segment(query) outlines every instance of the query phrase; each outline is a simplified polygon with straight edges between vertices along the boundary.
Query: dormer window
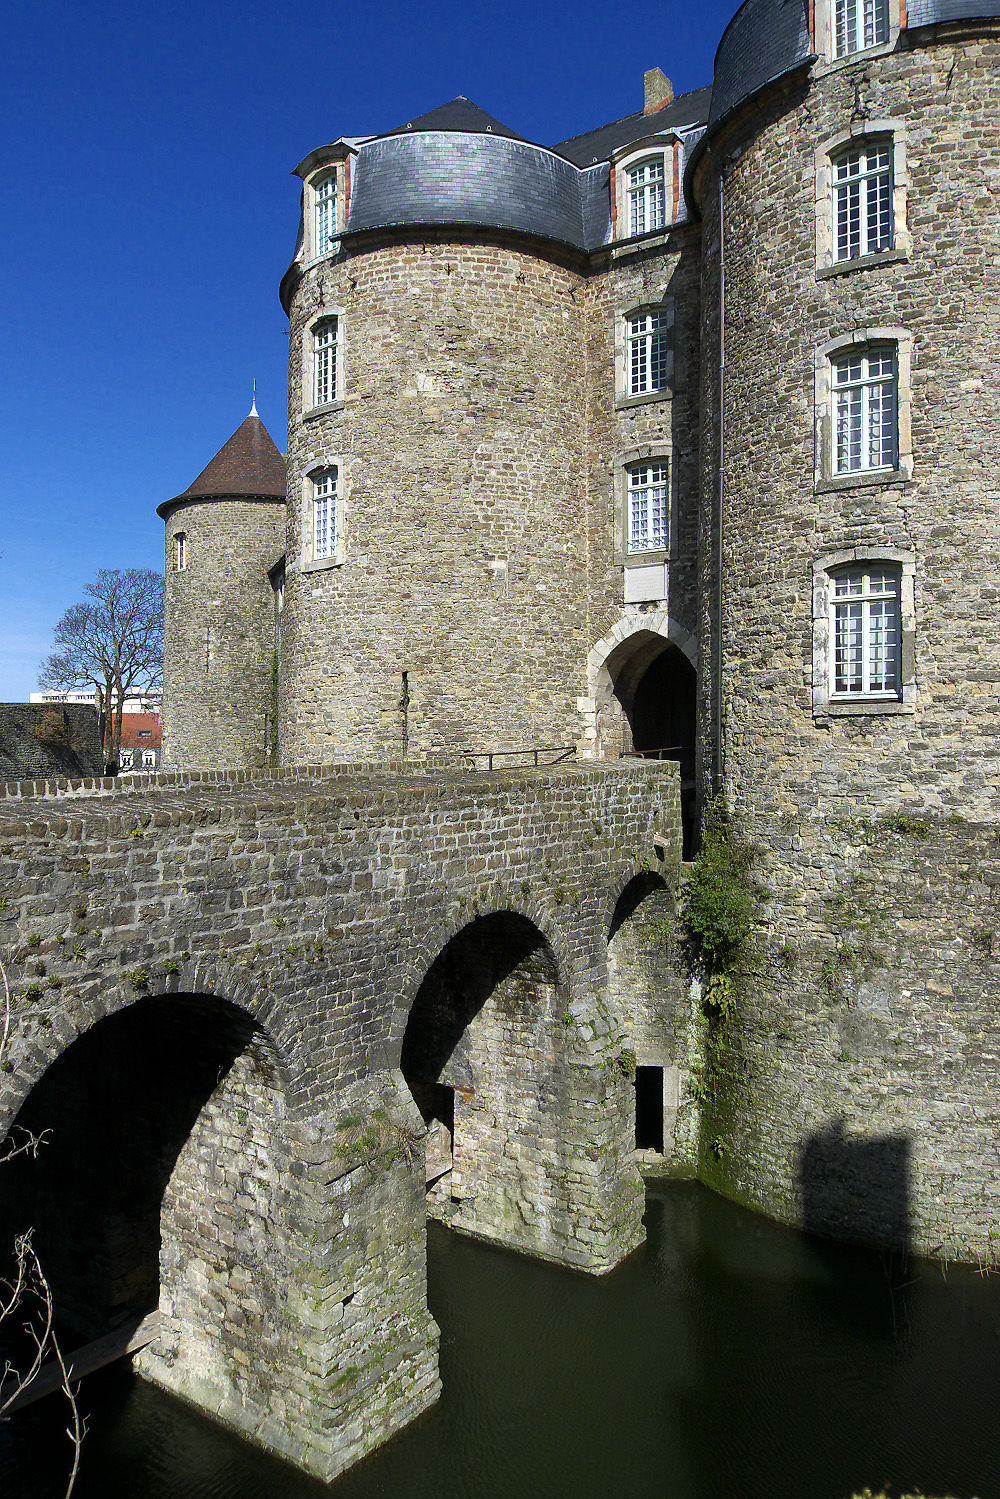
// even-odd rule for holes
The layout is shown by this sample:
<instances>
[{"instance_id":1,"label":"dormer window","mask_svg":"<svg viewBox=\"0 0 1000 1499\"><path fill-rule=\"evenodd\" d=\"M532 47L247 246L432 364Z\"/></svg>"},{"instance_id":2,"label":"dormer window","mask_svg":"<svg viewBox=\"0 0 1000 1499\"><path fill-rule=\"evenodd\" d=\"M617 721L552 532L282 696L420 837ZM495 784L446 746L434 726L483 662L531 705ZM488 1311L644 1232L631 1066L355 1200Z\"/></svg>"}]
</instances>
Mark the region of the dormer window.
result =
<instances>
[{"instance_id":1,"label":"dormer window","mask_svg":"<svg viewBox=\"0 0 1000 1499\"><path fill-rule=\"evenodd\" d=\"M315 254L320 257L333 252L337 235L337 191L336 172L332 171L317 179L313 187L314 199L314 234Z\"/></svg>"},{"instance_id":2,"label":"dormer window","mask_svg":"<svg viewBox=\"0 0 1000 1499\"><path fill-rule=\"evenodd\" d=\"M666 220L665 163L661 153L645 158L626 170L627 185L626 189L628 233L631 237L663 228Z\"/></svg>"},{"instance_id":3,"label":"dormer window","mask_svg":"<svg viewBox=\"0 0 1000 1499\"><path fill-rule=\"evenodd\" d=\"M841 58L887 43L889 39L889 0L834 0L834 57Z\"/></svg>"}]
</instances>

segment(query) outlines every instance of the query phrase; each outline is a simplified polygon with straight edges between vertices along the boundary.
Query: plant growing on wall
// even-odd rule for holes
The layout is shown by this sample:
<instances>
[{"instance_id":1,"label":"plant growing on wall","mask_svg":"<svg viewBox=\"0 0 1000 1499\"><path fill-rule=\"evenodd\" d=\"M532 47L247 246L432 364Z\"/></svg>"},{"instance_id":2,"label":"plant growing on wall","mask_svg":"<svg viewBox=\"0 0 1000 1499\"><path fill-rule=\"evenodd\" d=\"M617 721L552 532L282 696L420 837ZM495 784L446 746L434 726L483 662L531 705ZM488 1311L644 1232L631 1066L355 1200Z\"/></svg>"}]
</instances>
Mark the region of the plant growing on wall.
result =
<instances>
[{"instance_id":1,"label":"plant growing on wall","mask_svg":"<svg viewBox=\"0 0 1000 1499\"><path fill-rule=\"evenodd\" d=\"M682 924L687 955L693 974L701 980L706 1008L724 1018L733 1005L732 977L741 958L745 956L753 925L756 903L766 893L752 875L754 852L738 833L721 796L706 805L702 825L702 847L694 862L683 905Z\"/></svg>"},{"instance_id":2,"label":"plant growing on wall","mask_svg":"<svg viewBox=\"0 0 1000 1499\"><path fill-rule=\"evenodd\" d=\"M10 1253L7 1274L0 1274L0 1344L9 1345L16 1342L27 1350L17 1365L8 1354L0 1364L0 1426L22 1400L32 1382L46 1364L54 1364L58 1372L58 1384L68 1404L69 1418L66 1433L71 1445L71 1462L64 1499L69 1499L76 1484L84 1428L75 1393L70 1384L70 1376L54 1328L54 1309L51 1291L34 1248L30 1230L17 1236ZM19 1156L36 1156L45 1138L23 1130L0 1143L0 1167ZM0 1070L8 1071L7 1053L11 1023L11 997L6 971L0 962Z\"/></svg>"}]
</instances>

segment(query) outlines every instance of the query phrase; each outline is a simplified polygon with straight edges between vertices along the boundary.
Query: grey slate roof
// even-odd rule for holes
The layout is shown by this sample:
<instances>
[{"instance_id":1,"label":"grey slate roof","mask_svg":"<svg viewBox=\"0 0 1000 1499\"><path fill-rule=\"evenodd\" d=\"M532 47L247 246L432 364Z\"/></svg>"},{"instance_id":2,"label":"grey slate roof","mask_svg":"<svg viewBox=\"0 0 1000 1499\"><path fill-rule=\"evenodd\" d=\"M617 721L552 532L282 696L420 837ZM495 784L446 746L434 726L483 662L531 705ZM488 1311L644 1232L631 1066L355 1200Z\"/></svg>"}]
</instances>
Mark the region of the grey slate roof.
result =
<instances>
[{"instance_id":1,"label":"grey slate roof","mask_svg":"<svg viewBox=\"0 0 1000 1499\"><path fill-rule=\"evenodd\" d=\"M593 247L587 236L598 229L602 218L592 199L600 187L552 151L509 136L432 129L381 137L360 148L353 167L351 204L346 228L347 234L397 226L437 224L483 226L519 231L557 241L582 251ZM585 180L588 204L585 216L582 189Z\"/></svg>"},{"instance_id":2,"label":"grey slate roof","mask_svg":"<svg viewBox=\"0 0 1000 1499\"><path fill-rule=\"evenodd\" d=\"M738 104L769 82L800 65L812 52L808 22L808 0L745 0L724 32L716 53L713 91L709 121L712 126Z\"/></svg>"},{"instance_id":3,"label":"grey slate roof","mask_svg":"<svg viewBox=\"0 0 1000 1499\"><path fill-rule=\"evenodd\" d=\"M618 149L646 136L679 127L702 124L708 119L712 93L711 85L675 97L669 105L648 115L641 112L559 143L553 147L554 151L581 167L608 160Z\"/></svg>"},{"instance_id":4,"label":"grey slate roof","mask_svg":"<svg viewBox=\"0 0 1000 1499\"><path fill-rule=\"evenodd\" d=\"M457 96L454 99L379 137L383 139L389 136L425 130L450 131L493 134L517 140L525 139L482 110L464 96Z\"/></svg>"},{"instance_id":5,"label":"grey slate roof","mask_svg":"<svg viewBox=\"0 0 1000 1499\"><path fill-rule=\"evenodd\" d=\"M907 7L908 28L948 21L994 17L1000 14L1000 3L996 0L916 0Z\"/></svg>"}]
</instances>

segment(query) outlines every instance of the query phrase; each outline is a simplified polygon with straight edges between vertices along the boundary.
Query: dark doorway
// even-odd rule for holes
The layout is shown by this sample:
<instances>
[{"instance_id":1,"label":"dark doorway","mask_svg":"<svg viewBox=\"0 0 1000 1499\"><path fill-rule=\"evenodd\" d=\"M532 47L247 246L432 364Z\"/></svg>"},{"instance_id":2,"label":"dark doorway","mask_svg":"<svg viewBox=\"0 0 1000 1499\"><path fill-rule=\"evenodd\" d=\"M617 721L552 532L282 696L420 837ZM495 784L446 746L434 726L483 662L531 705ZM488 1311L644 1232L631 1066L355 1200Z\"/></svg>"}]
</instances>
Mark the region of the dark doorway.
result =
<instances>
[{"instance_id":1,"label":"dark doorway","mask_svg":"<svg viewBox=\"0 0 1000 1499\"><path fill-rule=\"evenodd\" d=\"M663 1066L639 1065L636 1069L635 1082L636 1104L636 1121L635 1142L637 1150L647 1150L662 1154L664 1141L663 1122Z\"/></svg>"}]
</instances>

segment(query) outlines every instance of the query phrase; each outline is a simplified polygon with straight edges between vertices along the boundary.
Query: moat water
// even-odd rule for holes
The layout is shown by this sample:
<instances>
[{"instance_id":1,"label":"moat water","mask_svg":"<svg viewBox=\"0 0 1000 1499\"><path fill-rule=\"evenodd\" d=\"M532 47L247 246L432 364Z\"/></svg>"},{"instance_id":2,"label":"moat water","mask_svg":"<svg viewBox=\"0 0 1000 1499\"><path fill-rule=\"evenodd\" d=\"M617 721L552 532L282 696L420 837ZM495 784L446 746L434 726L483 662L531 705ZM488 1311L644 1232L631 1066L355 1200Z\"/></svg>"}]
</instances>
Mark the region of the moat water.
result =
<instances>
[{"instance_id":1,"label":"moat water","mask_svg":"<svg viewBox=\"0 0 1000 1499\"><path fill-rule=\"evenodd\" d=\"M75 1499L502 1499L844 1499L865 1485L981 1499L1000 1499L1000 1278L826 1244L771 1224L686 1183L663 1183L647 1192L647 1244L613 1275L594 1280L461 1239L433 1223L429 1227L430 1299L442 1331L441 1366L445 1392L439 1406L328 1489L258 1452L120 1368L95 1376L83 1387L88 1429ZM5 1499L56 1499L65 1491L63 1413L56 1401L45 1401L0 1433L0 1494Z\"/></svg>"}]
</instances>

